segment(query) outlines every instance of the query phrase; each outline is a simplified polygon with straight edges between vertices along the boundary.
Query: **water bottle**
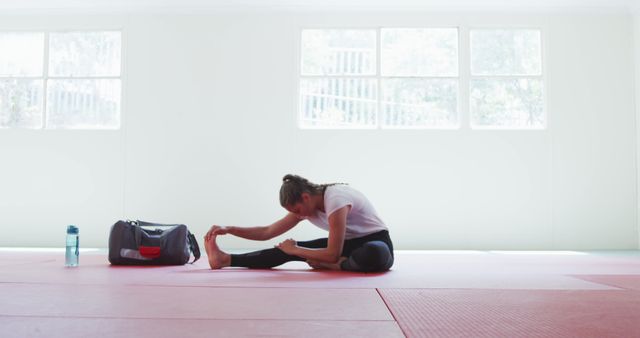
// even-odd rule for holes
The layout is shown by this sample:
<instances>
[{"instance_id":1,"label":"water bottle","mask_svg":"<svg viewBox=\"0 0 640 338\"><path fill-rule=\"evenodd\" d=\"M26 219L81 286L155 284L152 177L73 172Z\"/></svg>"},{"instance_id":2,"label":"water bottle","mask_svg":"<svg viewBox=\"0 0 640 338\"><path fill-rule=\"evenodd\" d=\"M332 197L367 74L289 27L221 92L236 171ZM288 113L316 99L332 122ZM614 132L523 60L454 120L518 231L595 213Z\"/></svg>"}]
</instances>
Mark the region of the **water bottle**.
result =
<instances>
[{"instance_id":1,"label":"water bottle","mask_svg":"<svg viewBox=\"0 0 640 338\"><path fill-rule=\"evenodd\" d=\"M74 267L78 266L79 260L79 231L77 227L73 225L69 225L67 228L66 243L65 266L68 267Z\"/></svg>"}]
</instances>

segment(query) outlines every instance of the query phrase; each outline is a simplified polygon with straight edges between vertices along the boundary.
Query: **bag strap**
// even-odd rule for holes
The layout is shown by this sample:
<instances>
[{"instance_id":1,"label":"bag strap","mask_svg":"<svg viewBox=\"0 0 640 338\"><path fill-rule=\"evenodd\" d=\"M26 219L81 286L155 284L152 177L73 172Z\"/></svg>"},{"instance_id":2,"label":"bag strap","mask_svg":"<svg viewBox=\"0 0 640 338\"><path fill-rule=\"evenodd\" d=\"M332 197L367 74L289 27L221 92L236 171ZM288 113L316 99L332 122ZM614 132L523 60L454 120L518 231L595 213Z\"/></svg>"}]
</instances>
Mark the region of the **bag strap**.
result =
<instances>
[{"instance_id":1,"label":"bag strap","mask_svg":"<svg viewBox=\"0 0 640 338\"><path fill-rule=\"evenodd\" d=\"M194 263L200 258L201 254L199 247L199 246L195 237L192 233L188 231L188 235L187 237L190 250L194 256L194 259L190 264Z\"/></svg>"},{"instance_id":2,"label":"bag strap","mask_svg":"<svg viewBox=\"0 0 640 338\"><path fill-rule=\"evenodd\" d=\"M141 231L142 231L136 222L131 221L127 220L127 224L128 222L131 226L130 230L131 229L134 235L134 239L135 241L136 247L139 247L141 244L141 238L142 236Z\"/></svg>"}]
</instances>

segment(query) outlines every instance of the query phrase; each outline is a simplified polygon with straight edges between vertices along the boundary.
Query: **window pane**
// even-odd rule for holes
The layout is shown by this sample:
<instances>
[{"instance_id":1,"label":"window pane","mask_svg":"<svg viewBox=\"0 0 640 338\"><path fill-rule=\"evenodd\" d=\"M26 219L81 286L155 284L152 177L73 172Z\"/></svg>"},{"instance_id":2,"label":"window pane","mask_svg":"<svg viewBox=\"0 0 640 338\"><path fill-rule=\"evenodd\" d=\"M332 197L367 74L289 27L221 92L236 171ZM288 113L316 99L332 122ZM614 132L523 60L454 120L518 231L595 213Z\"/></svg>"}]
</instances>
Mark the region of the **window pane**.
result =
<instances>
[{"instance_id":1,"label":"window pane","mask_svg":"<svg viewBox=\"0 0 640 338\"><path fill-rule=\"evenodd\" d=\"M374 127L377 123L377 81L373 79L335 78L328 79L305 79L301 80L300 96L301 126L312 127L322 126L345 127Z\"/></svg>"},{"instance_id":2,"label":"window pane","mask_svg":"<svg viewBox=\"0 0 640 338\"><path fill-rule=\"evenodd\" d=\"M76 76L120 76L121 48L121 36L120 32L72 32L68 33L51 33L49 40L50 49L49 54L49 72L50 76L63 76L67 77Z\"/></svg>"},{"instance_id":3,"label":"window pane","mask_svg":"<svg viewBox=\"0 0 640 338\"><path fill-rule=\"evenodd\" d=\"M458 91L458 81L446 79L393 79L383 81L382 88L384 98L382 108L384 113L383 122L385 127L454 127L458 125L457 113L458 101L457 97Z\"/></svg>"},{"instance_id":4,"label":"window pane","mask_svg":"<svg viewBox=\"0 0 640 338\"><path fill-rule=\"evenodd\" d=\"M121 93L121 85L120 80L49 80L47 96L47 128L71 128L106 129L119 128Z\"/></svg>"},{"instance_id":5,"label":"window pane","mask_svg":"<svg viewBox=\"0 0 640 338\"><path fill-rule=\"evenodd\" d=\"M477 79L471 81L470 89L471 97L471 120L473 126L512 127L528 127L537 128L544 127L543 87L542 80L536 79Z\"/></svg>"},{"instance_id":6,"label":"window pane","mask_svg":"<svg viewBox=\"0 0 640 338\"><path fill-rule=\"evenodd\" d=\"M42 121L43 89L44 85L42 80L10 79L0 80L0 128L16 127L25 128L41 128Z\"/></svg>"},{"instance_id":7,"label":"window pane","mask_svg":"<svg viewBox=\"0 0 640 338\"><path fill-rule=\"evenodd\" d=\"M441 29L381 29L381 71L383 76L449 76L454 77L458 76L458 33L456 28L445 28Z\"/></svg>"},{"instance_id":8,"label":"window pane","mask_svg":"<svg viewBox=\"0 0 640 338\"><path fill-rule=\"evenodd\" d=\"M471 69L472 75L541 75L542 70L541 63L541 39L539 30L472 30L470 34L471 44Z\"/></svg>"},{"instance_id":9,"label":"window pane","mask_svg":"<svg viewBox=\"0 0 640 338\"><path fill-rule=\"evenodd\" d=\"M44 52L44 33L0 33L0 76L43 76Z\"/></svg>"},{"instance_id":10,"label":"window pane","mask_svg":"<svg viewBox=\"0 0 640 338\"><path fill-rule=\"evenodd\" d=\"M303 30L302 35L302 75L375 75L376 71L376 30Z\"/></svg>"}]
</instances>

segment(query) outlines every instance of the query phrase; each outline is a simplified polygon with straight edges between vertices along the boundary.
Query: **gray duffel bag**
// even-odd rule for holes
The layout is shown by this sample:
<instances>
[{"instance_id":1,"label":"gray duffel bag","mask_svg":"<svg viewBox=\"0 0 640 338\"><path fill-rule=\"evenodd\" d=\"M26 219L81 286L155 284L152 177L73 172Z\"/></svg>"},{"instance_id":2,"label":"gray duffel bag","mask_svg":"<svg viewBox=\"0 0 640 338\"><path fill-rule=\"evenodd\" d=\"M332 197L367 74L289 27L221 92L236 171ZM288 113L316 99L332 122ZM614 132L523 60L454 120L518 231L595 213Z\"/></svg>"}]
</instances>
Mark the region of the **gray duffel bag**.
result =
<instances>
[{"instance_id":1,"label":"gray duffel bag","mask_svg":"<svg viewBox=\"0 0 640 338\"><path fill-rule=\"evenodd\" d=\"M194 235L189 232L185 224L159 224L140 221L120 220L111 227L109 239L109 262L114 265L182 265L188 263L191 252L194 257L193 263L200 258L200 250Z\"/></svg>"}]
</instances>

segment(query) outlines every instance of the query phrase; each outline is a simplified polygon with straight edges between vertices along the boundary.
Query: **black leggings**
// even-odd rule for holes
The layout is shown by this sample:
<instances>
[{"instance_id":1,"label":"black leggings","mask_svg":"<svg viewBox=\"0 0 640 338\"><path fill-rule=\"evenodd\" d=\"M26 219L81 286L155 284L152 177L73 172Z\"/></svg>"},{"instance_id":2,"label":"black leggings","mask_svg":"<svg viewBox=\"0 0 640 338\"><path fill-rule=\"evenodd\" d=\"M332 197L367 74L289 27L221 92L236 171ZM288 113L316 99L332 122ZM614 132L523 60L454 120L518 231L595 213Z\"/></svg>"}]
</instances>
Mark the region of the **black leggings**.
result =
<instances>
[{"instance_id":1,"label":"black leggings","mask_svg":"<svg viewBox=\"0 0 640 338\"><path fill-rule=\"evenodd\" d=\"M394 263L393 246L389 234L387 230L377 232L362 237L345 240L341 256L348 258L341 263L341 269L349 271L370 272L374 272L387 271ZM231 266L265 269L274 267L290 261L306 261L306 259L301 257L287 254L277 248L273 248L242 254L231 254ZM298 246L308 248L327 248L328 238L321 238L317 240L296 242Z\"/></svg>"}]
</instances>

